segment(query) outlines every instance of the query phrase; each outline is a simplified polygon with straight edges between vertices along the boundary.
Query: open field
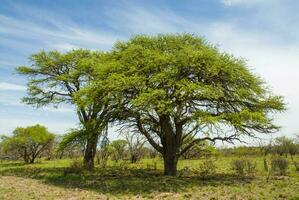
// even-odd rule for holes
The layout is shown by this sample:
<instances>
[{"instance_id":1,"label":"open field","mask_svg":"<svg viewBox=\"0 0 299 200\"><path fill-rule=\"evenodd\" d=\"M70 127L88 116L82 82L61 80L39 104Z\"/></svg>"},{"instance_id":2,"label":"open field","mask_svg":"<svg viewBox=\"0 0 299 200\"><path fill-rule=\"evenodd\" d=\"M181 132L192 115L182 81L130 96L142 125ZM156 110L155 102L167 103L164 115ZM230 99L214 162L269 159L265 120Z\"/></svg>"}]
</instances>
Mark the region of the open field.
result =
<instances>
[{"instance_id":1,"label":"open field","mask_svg":"<svg viewBox=\"0 0 299 200\"><path fill-rule=\"evenodd\" d=\"M263 162L262 158L250 158L256 161L257 165L257 172L251 176L240 177L231 170L230 163L234 158L230 157L213 158L217 168L216 173L208 177L203 177L193 172L200 164L203 160L181 160L178 165L179 171L179 177L172 177L162 176L162 161L158 159L153 160L145 159L136 164L131 164L124 162L117 163L109 162L105 170L97 167L95 172L65 173L65 169L70 165L70 160L63 160L43 161L30 165L19 162L2 162L0 165L0 199L120 199L225 199L299 199L299 174L291 163L288 169L288 176L271 176L267 182L267 173L263 169ZM298 160L297 156L294 160Z\"/></svg>"}]
</instances>

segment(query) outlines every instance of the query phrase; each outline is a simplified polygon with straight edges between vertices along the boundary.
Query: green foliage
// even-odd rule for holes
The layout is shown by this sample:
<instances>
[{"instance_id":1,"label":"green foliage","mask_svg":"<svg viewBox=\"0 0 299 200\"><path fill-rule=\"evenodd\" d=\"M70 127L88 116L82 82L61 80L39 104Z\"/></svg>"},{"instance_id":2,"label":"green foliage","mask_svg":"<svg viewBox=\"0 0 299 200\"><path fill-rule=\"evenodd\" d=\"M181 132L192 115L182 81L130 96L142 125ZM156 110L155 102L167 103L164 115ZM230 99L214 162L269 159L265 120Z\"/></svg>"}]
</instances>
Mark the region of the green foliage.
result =
<instances>
[{"instance_id":1,"label":"green foliage","mask_svg":"<svg viewBox=\"0 0 299 200\"><path fill-rule=\"evenodd\" d=\"M110 143L108 148L112 159L113 160L117 162L120 160L124 159L126 147L127 146L127 142L124 140L115 140Z\"/></svg>"},{"instance_id":2,"label":"green foliage","mask_svg":"<svg viewBox=\"0 0 299 200\"><path fill-rule=\"evenodd\" d=\"M217 150L214 146L210 144L206 141L202 141L195 144L183 154L182 155L183 158L186 159L197 159L201 157L205 157L217 154ZM182 148L186 147L185 146L185 144L182 144ZM190 141L187 140L187 146ZM189 139L192 140L192 139L193 138Z\"/></svg>"},{"instance_id":3,"label":"green foliage","mask_svg":"<svg viewBox=\"0 0 299 200\"><path fill-rule=\"evenodd\" d=\"M220 53L218 49L201 38L187 34L181 35L168 35L148 36L142 35L131 38L128 42L120 42L115 45L113 53L113 58L117 59L117 64L112 63L116 72L112 74L109 80L111 88L123 91L130 89L135 89L130 100L135 109L149 110L153 109L160 114L174 114L179 102L184 103L191 100L196 101L207 101L210 103L217 102L221 99L223 104L218 103L219 109L229 110L224 108L225 104L235 99L235 105L239 112L223 112L219 115L215 115L210 111L203 109L192 110L192 117L205 123L216 123L224 120L236 126L241 126L244 122L261 123L269 126L270 122L265 114L265 110L284 110L283 104L278 96L271 96L266 89L262 81L248 70L244 61L224 53Z\"/></svg>"},{"instance_id":4,"label":"green foliage","mask_svg":"<svg viewBox=\"0 0 299 200\"><path fill-rule=\"evenodd\" d=\"M260 156L262 155L261 151L261 147L245 146L240 146L238 147L228 148L224 150L222 150L223 153L224 151L226 155L235 156Z\"/></svg>"},{"instance_id":5,"label":"green foliage","mask_svg":"<svg viewBox=\"0 0 299 200\"><path fill-rule=\"evenodd\" d=\"M93 58L94 53L88 50L81 50L74 50L64 54L57 51L50 51L48 52L42 51L31 56L30 60L32 63L31 67L25 66L18 67L17 70L20 74L26 75L30 77L28 84L28 96L22 99L25 103L41 106L51 104L56 104L64 102L67 103L74 103L74 93L88 81L88 73L90 70L89 64Z\"/></svg>"},{"instance_id":6,"label":"green foliage","mask_svg":"<svg viewBox=\"0 0 299 200\"><path fill-rule=\"evenodd\" d=\"M58 151L63 151L65 148L70 147L74 147L72 148L78 147L83 151L84 151L86 143L86 133L81 129L73 129L64 135L63 136L62 140L59 144L57 150Z\"/></svg>"},{"instance_id":7,"label":"green foliage","mask_svg":"<svg viewBox=\"0 0 299 200\"><path fill-rule=\"evenodd\" d=\"M287 170L289 163L287 159L282 157L275 157L271 159L271 168L273 172L276 172L280 174L278 175L285 175L287 174Z\"/></svg>"},{"instance_id":8,"label":"green foliage","mask_svg":"<svg viewBox=\"0 0 299 200\"><path fill-rule=\"evenodd\" d=\"M25 128L21 127L16 128L13 132L13 135L10 137L5 137L2 142L3 148L5 152L9 154L11 151L19 157L23 158L26 163L32 163L36 160L34 159L39 156L42 152L46 150L46 148L50 148L51 143L54 139L55 135L47 131L46 127L37 124L33 126L29 126Z\"/></svg>"}]
</instances>

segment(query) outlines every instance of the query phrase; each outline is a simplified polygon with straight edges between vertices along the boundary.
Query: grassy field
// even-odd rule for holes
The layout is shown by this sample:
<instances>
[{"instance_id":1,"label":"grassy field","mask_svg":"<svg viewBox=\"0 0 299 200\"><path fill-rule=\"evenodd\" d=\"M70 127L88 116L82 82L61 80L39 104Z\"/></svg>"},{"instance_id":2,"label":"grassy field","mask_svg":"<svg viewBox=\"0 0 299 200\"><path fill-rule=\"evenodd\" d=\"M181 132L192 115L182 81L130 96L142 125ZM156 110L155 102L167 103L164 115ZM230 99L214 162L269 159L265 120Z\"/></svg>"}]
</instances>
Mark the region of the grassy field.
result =
<instances>
[{"instance_id":1,"label":"grassy field","mask_svg":"<svg viewBox=\"0 0 299 200\"><path fill-rule=\"evenodd\" d=\"M217 166L216 173L210 176L206 177L201 176L193 172L198 169L203 160L180 160L178 166L179 170L178 177L166 177L162 175L162 161L159 159L150 160L146 159L136 164L130 164L126 162L114 163L110 161L105 169L97 167L94 172L83 171L79 173L65 173L65 169L70 165L71 160L63 160L41 161L35 164L27 165L20 162L0 162L0 199L95 199L190 199L299 199L299 173L295 169L293 165L289 166L287 176L273 176L267 181L267 173L263 169L263 162L262 158L250 158L257 162L257 171L254 175L248 176L238 176L231 169L230 162L235 158L229 157L213 158L214 163Z\"/></svg>"}]
</instances>

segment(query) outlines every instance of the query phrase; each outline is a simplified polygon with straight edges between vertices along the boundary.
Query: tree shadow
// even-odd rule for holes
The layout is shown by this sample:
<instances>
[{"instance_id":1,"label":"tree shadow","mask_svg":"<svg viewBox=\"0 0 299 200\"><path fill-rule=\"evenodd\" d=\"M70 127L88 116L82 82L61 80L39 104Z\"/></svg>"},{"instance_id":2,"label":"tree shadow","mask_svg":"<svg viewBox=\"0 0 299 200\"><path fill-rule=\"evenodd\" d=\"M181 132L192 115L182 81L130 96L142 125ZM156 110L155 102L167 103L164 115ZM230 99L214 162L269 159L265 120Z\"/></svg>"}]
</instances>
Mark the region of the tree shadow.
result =
<instances>
[{"instance_id":1,"label":"tree shadow","mask_svg":"<svg viewBox=\"0 0 299 200\"><path fill-rule=\"evenodd\" d=\"M203 177L194 175L192 176L184 176L170 177L164 176L161 170L140 169L121 169L117 167L111 167L104 169L97 169L92 172L83 171L83 172L75 174L76 173L65 174L65 168L61 167L46 167L40 168L32 166L34 167L27 167L12 168L1 170L1 175L9 175L29 178L41 180L46 184L53 185L65 188L76 188L95 191L102 194L121 195L125 195L150 194L154 192L185 192L194 187L228 185L236 185L249 183L254 179L247 177L240 177L233 174L216 174L213 176L203 178Z\"/></svg>"}]
</instances>

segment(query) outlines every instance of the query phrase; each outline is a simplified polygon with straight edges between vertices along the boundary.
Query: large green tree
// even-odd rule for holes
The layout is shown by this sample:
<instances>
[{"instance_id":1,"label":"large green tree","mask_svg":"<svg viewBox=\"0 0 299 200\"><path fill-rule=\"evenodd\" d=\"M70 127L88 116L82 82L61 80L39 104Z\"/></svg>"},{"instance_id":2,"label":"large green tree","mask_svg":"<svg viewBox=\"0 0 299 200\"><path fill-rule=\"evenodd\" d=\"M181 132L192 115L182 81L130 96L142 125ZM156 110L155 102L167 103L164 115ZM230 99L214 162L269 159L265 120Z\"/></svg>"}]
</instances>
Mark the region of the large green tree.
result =
<instances>
[{"instance_id":1,"label":"large green tree","mask_svg":"<svg viewBox=\"0 0 299 200\"><path fill-rule=\"evenodd\" d=\"M272 112L285 110L282 97L273 95L268 89L262 79L250 71L245 61L226 53L222 53L218 48L210 44L200 37L188 34L168 35L152 36L141 35L131 38L128 42L117 42L112 50L110 60L104 68L99 69L101 75L106 73L106 79L98 78L91 92L95 93L103 86L120 102L119 107L120 111L119 118L134 127L147 138L148 142L164 157L164 175L176 175L178 158L197 143L206 140L211 142L222 141L233 142L237 140L242 140L242 136L255 136L257 132L268 133L276 131L279 127L272 123Z\"/></svg>"},{"instance_id":2,"label":"large green tree","mask_svg":"<svg viewBox=\"0 0 299 200\"><path fill-rule=\"evenodd\" d=\"M87 101L85 97L78 93L93 80L94 74L94 68L100 64L104 56L104 53L81 49L79 50L75 50L65 53L61 53L57 51L50 51L48 52L42 51L31 56L30 60L32 64L29 66L22 66L17 68L17 70L20 74L28 76L28 95L22 99L26 103L40 107L41 106L64 104L71 104L75 106L79 120L81 124L81 130L74 133L73 138L86 138L86 145L84 155L84 164L87 169L94 169L94 160L98 139L101 133L106 130L108 117L107 118L109 104L104 99L102 93L98 92L97 101ZM85 134L83 136L79 134Z\"/></svg>"},{"instance_id":3,"label":"large green tree","mask_svg":"<svg viewBox=\"0 0 299 200\"><path fill-rule=\"evenodd\" d=\"M51 144L52 146L55 136L55 135L49 132L48 131L45 126L37 125L33 125L35 126L30 126L23 128L24 127L19 127L14 130L12 136L3 138L2 144L3 146L4 151L9 154L12 152L17 158L20 157L27 163L34 163L35 159L44 152L48 149L51 149Z\"/></svg>"}]
</instances>

